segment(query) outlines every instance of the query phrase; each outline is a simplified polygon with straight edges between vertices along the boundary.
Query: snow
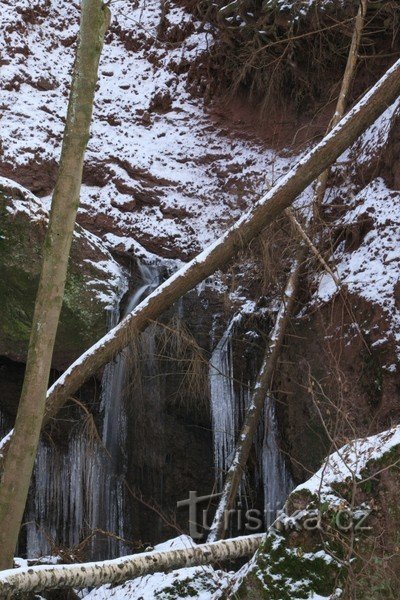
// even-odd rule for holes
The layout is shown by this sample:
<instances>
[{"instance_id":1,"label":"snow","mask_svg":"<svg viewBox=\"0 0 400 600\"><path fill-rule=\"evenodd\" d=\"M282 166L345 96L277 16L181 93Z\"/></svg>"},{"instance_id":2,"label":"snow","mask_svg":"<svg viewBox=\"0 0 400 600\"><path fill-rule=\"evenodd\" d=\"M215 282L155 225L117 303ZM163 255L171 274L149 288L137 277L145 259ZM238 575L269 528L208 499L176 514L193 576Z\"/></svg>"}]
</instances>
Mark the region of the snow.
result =
<instances>
[{"instance_id":1,"label":"snow","mask_svg":"<svg viewBox=\"0 0 400 600\"><path fill-rule=\"evenodd\" d=\"M374 180L356 195L348 201L348 209L344 216L337 219L336 226L348 229L355 227L360 227L363 222L368 224L369 231L364 235L358 248L350 252L342 242L330 257L330 264L335 265L335 272L341 282L351 292L380 307L389 325L389 333L395 341L398 356L400 357L400 313L396 304L395 287L399 280L400 252L400 192L389 189L382 178ZM327 273L322 273L319 278L318 287L314 300L318 303L327 303L337 292L337 288L331 276ZM387 335L380 340L383 344L387 339Z\"/></svg>"},{"instance_id":2,"label":"snow","mask_svg":"<svg viewBox=\"0 0 400 600\"><path fill-rule=\"evenodd\" d=\"M106 247L140 258L150 265L155 262L154 248L147 249L148 240L157 237L159 252L168 254L172 246L188 254L207 248L194 262L202 264L221 241L218 237L269 184L268 174L282 175L294 157L278 157L259 143L231 136L212 122L199 101L188 92L186 73L174 68L174 64L192 63L212 40L212 32L188 33L179 44L153 42L157 34L159 3L153 0L137 5L128 1L112 5L114 24L101 61L99 88L86 163L98 173L94 181L88 180L83 187L80 213L97 225L100 215L112 222L111 231L103 234ZM29 24L13 4L1 6L0 47L27 48L28 52L15 52L1 70L3 163L14 165L16 170L37 163L45 164L58 159L78 19L77 6L57 0L53 0L48 15L38 24ZM400 194L389 189L382 179L377 179L349 199L349 209L338 225L349 228L367 216L373 220L373 226L355 251L349 252L342 243L332 256L340 279L350 290L382 308L400 353L400 316L394 300L394 287L398 279L399 248ZM356 440L327 459L327 463L304 487L314 492L329 494L332 483L344 476L358 477L367 461L400 442L399 429L364 440ZM197 598L210 598L210 589L202 588L202 577L213 583L221 578L211 567L193 568L141 577L116 588L104 586L86 596L97 600L112 597L116 599L166 597L161 590L193 578ZM352 149L360 147L359 161L367 163L376 147L386 143L393 104ZM338 291L329 274L321 274L314 302L327 303ZM32 218L43 218L49 201L46 196L41 204L15 200L14 209L29 212ZM171 5L167 17L170 24L184 30L192 21L182 7ZM115 279L120 273L111 258L96 264L105 280ZM156 551L183 548L194 543L186 535L155 546ZM166 110L149 110L157 95L171 96L171 106ZM170 287L190 269L188 264L163 286ZM300 15L305 17L316 2L309 0L302 3ZM44 72L53 87L47 91L39 86ZM281 10L292 9L294 1L277 0ZM241 312L251 312L255 306L249 300ZM29 1L19 0L18 7L29 9ZM95 346L104 345L114 334L110 333ZM137 313L151 301L151 296L137 307ZM138 207L125 210L133 197ZM266 193L258 204L267 202L272 195ZM350 151L341 156L339 165L349 158ZM87 238L97 244L98 238L89 233ZM36 4L45 8L46 1L40 0ZM55 30L60 42L53 44ZM237 225L250 217L247 212ZM397 365L391 364L386 369L394 371ZM292 176L290 171L280 185ZM105 291L102 301L109 299Z\"/></svg>"},{"instance_id":3,"label":"snow","mask_svg":"<svg viewBox=\"0 0 400 600\"><path fill-rule=\"evenodd\" d=\"M145 301L141 302L129 318L132 319L134 315L141 311L157 296L161 289L169 288L172 289L177 279L183 279L188 270L196 264L201 265L225 239L243 223L250 220L260 206L265 205L272 197L277 188L286 184L294 175L299 168L304 165L307 160L314 155L317 150L315 147L310 153L306 154L297 163L296 167L280 179L278 184L258 201L249 212L245 213L235 224L234 228L215 241L193 260L179 270L166 282L159 287L156 291L149 295ZM73 368L80 364L92 354L94 353L99 346L103 346L109 342L116 334L117 330L113 330L70 367L58 381L57 386L61 385ZM327 140L331 138L337 130L343 127L360 107L364 105L366 100L364 98L359 105L354 109L350 113L331 133L325 140L318 145L319 149L326 146ZM377 84L368 95L369 98L383 84ZM391 69L390 74L393 73L396 66Z\"/></svg>"},{"instance_id":4,"label":"snow","mask_svg":"<svg viewBox=\"0 0 400 600\"><path fill-rule=\"evenodd\" d=\"M322 502L329 500L334 503L340 501L333 492L332 487L335 482L344 482L346 479L357 480L361 479L363 470L368 465L369 461L376 460L392 449L400 444L400 426L396 426L379 434L365 438L357 439L352 441L328 457L319 471L312 476L308 481L298 486L293 493L303 490L309 490L312 494L317 494Z\"/></svg>"},{"instance_id":5,"label":"snow","mask_svg":"<svg viewBox=\"0 0 400 600\"><path fill-rule=\"evenodd\" d=\"M154 551L165 551L181 549L191 548L197 545L191 537L187 535L183 534L177 537L158 544L154 546Z\"/></svg>"},{"instance_id":6,"label":"snow","mask_svg":"<svg viewBox=\"0 0 400 600\"><path fill-rule=\"evenodd\" d=\"M106 585L92 591L83 597L93 600L99 600L111 598L115 598L115 600L130 600L151 599L156 597L161 599L170 597L164 590L191 580L191 589L197 591L196 598L207 600L207 589L202 589L204 579L209 580L212 586L214 580L219 580L219 574L211 566L206 567L191 567L172 571L171 573L157 573L136 578L121 585L116 587ZM165 551L189 548L197 545L188 535L182 535L177 537L156 545L153 551ZM179 596L185 598L193 597L193 593L191 596Z\"/></svg>"},{"instance_id":7,"label":"snow","mask_svg":"<svg viewBox=\"0 0 400 600\"><path fill-rule=\"evenodd\" d=\"M12 428L0 441L0 457L3 456L2 451L3 448L8 444L11 439L13 433L13 429Z\"/></svg>"},{"instance_id":8,"label":"snow","mask_svg":"<svg viewBox=\"0 0 400 600\"><path fill-rule=\"evenodd\" d=\"M115 587L108 585L101 586L83 597L96 598L100 599L114 596L119 599L124 598L173 598L174 594L181 598L194 597L204 600L213 596L211 592L216 591L215 597L219 597L219 589L226 584L226 578L231 575L213 569L210 565L198 567L188 567L174 571L168 574L160 573L139 577ZM161 544L154 550L138 554L105 561L76 564L50 565L40 565L27 568L23 567L5 570L0 573L0 585L21 586L26 574L38 588L43 582L43 578L51 578L53 586L59 580L64 584L75 581L78 586L81 571L86 571L85 582L96 580L100 569L114 570L119 577L123 568L130 570L136 561L136 566L147 570L149 564L160 559L171 558L162 555L167 547L173 554L190 547L197 546L186 536L180 536L167 543ZM228 555L232 558L244 551L258 547L262 541L263 533L250 536L240 536L231 541L234 547L229 549ZM218 547L222 542L199 546L206 558L213 555L212 547ZM194 556L185 556L186 564L190 563ZM161 545L162 551L158 553Z\"/></svg>"},{"instance_id":9,"label":"snow","mask_svg":"<svg viewBox=\"0 0 400 600\"><path fill-rule=\"evenodd\" d=\"M137 578L120 586L114 587L107 585L100 587L84 597L90 600L107 600L112 597L115 600L151 600L156 597L161 600L165 600L173 598L185 599L189 600L194 597L200 600L210 600L212 592L216 587L222 574L221 575L211 567L207 566L201 567L191 567L173 571L170 573L158 573ZM186 593L181 591L185 583L189 586Z\"/></svg>"},{"instance_id":10,"label":"snow","mask_svg":"<svg viewBox=\"0 0 400 600\"><path fill-rule=\"evenodd\" d=\"M307 592L309 600L330 600L313 592L310 588L311 580L305 577L301 579L298 573L296 579L287 575L287 573L280 573L277 567L278 563L268 560L268 555L264 555L266 559L260 571L258 564L258 554L257 554L247 563L225 583L229 591L229 597L235 598L243 582L248 574L253 571L255 575L265 588L267 594L269 590L268 581L271 580L286 589L282 594L294 600L304 599ZM279 546L284 546L286 556L298 558L298 548L293 548L285 546L286 542L282 537L275 535L274 531L270 531L269 537L273 550L279 550ZM314 553L310 552L306 552L302 554L302 560L307 561L312 561L316 559L323 559L327 565L335 561L326 551L322 550ZM277 589L273 587L272 595L276 594Z\"/></svg>"},{"instance_id":11,"label":"snow","mask_svg":"<svg viewBox=\"0 0 400 600\"><path fill-rule=\"evenodd\" d=\"M383 151L388 140L392 118L397 111L400 105L400 101L397 101L390 106L383 113L367 131L361 135L359 139L353 146L351 150L352 157L356 158L357 167L365 165L371 161L371 157Z\"/></svg>"},{"instance_id":12,"label":"snow","mask_svg":"<svg viewBox=\"0 0 400 600\"><path fill-rule=\"evenodd\" d=\"M137 578L115 587L105 585L88 593L83 596L92 600L102 600L108 598L119 600L133 600L157 598L170 598L169 593L173 594L175 585L187 590L187 595L178 595L183 598L195 597L201 600L223 597L224 588L234 592L245 576L255 565L254 557L235 574L230 574L215 570L211 567L193 567L176 570L168 574L158 573ZM400 444L400 425L379 434L365 438L354 440L329 456L319 471L306 482L298 486L293 493L303 490L307 490L314 494L318 494L321 502L337 502L338 498L333 491L332 486L349 478L361 479L363 471L370 461L378 459ZM183 535L157 545L154 551L165 551L196 546L188 536ZM315 553L304 554L303 558L311 560L322 557L328 564L334 559L322 550ZM296 592L301 583L308 583L304 581L293 582L293 598L297 597ZM326 599L316 594L311 595L309 600ZM283 538L276 537L275 544L283 543ZM116 559L103 564L117 564L120 559ZM4 578L14 571L2 572ZM44 565L34 569L48 569ZM287 548L287 552L296 552L296 550ZM21 567L25 568L25 562L21 561ZM286 585L292 585L290 581L286 581ZM276 578L278 574L269 574Z\"/></svg>"},{"instance_id":13,"label":"snow","mask_svg":"<svg viewBox=\"0 0 400 600\"><path fill-rule=\"evenodd\" d=\"M212 32L192 30L193 17L181 7L171 4L167 12L168 26L166 36L172 35L175 27L181 32L177 43L156 40L160 11L159 0L137 3L130 0L112 3L113 22L101 60L91 136L85 162L94 174L85 179L82 189L80 214L100 228L107 217L107 232L133 239L144 247L157 236L157 253L166 255L180 248L184 255L199 251L215 239L267 185L270 173L280 174L291 158L280 158L261 144L228 134L224 128L213 123L202 106L202 101L193 97L188 90L187 68L212 41ZM12 48L0 73L2 92L1 132L3 151L2 164L12 165L17 177L21 167L29 169L31 164L46 165L58 160L78 22L78 4L54 0L48 9L42 0L43 15L37 24L24 20L20 3L2 6L0 17L0 47ZM159 96L169 99L170 106L156 105ZM44 90L40 83L43 78L51 83ZM136 204L134 208L123 208L133 200ZM29 48L29 52L20 52L18 48ZM109 237L110 244L117 240Z\"/></svg>"},{"instance_id":14,"label":"snow","mask_svg":"<svg viewBox=\"0 0 400 600\"><path fill-rule=\"evenodd\" d=\"M292 492L293 496L302 491L307 491L318 496L318 501L320 505L327 503L332 507L344 508L344 502L337 490L339 484L348 481L362 481L364 469L373 461L377 461L392 450L400 445L400 424L386 431L369 437L353 440L327 457L320 470L313 475L309 480L296 487ZM304 598L304 592L300 595L295 594L304 583L306 588L311 582L306 579L291 580L286 576L276 572L276 564L269 564L267 554L262 569L258 569L258 554L257 554L237 572L230 577L228 585L230 592L234 595L249 572L254 571L264 585L264 575L275 580L281 580L290 591L290 597L294 599ZM285 529L296 529L299 522L306 517L311 518L313 512L317 515L319 510L311 508L306 508L295 512L289 517L283 510L274 526L269 531L268 536L274 550L278 549L282 545L286 555L292 554L297 557L297 548L287 545L287 540L276 531L280 529L278 522ZM335 562L334 556L322 549L315 552L302 554L302 560L309 560L322 559L328 564ZM333 600L341 597L341 591L338 587L332 596L326 597L310 592L309 598L316 600ZM369 508L365 503L355 509L354 513L355 519L369 513ZM375 472L379 472L381 467L377 464ZM386 464L384 468L390 465Z\"/></svg>"},{"instance_id":15,"label":"snow","mask_svg":"<svg viewBox=\"0 0 400 600\"><path fill-rule=\"evenodd\" d=\"M0 177L0 188L3 187L10 190L13 195L12 203L8 203L6 207L9 214L14 215L23 212L27 214L32 221L41 221L48 218L48 212L36 196L17 183L4 177Z\"/></svg>"}]
</instances>

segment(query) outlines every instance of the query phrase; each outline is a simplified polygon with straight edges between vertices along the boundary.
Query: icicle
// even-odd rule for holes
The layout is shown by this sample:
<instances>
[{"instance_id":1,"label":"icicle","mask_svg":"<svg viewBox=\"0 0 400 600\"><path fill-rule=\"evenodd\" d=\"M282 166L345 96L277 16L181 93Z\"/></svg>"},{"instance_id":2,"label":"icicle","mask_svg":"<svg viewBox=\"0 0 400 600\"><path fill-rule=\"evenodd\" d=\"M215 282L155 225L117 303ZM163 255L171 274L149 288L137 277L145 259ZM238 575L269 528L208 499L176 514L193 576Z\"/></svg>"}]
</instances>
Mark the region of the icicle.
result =
<instances>
[{"instance_id":1,"label":"icicle","mask_svg":"<svg viewBox=\"0 0 400 600\"><path fill-rule=\"evenodd\" d=\"M101 405L104 415L102 440L105 450L95 456L93 465L94 477L90 510L90 521L92 529L99 529L109 532L123 539L125 535L126 496L124 483L127 467L126 454L125 450L127 446L127 416L124 403L129 371L129 350L125 350L118 355L113 362L107 365L103 376ZM123 316L132 311L144 297L148 295L159 284L159 272L155 267L138 264L143 284L135 290L129 299ZM111 557L120 556L129 552L123 541L110 537L100 543L93 539L92 553L95 558ZM151 336L148 329L141 337L149 343ZM146 353L154 355L154 350L152 346ZM111 315L111 320L115 319L115 315Z\"/></svg>"},{"instance_id":2,"label":"icicle","mask_svg":"<svg viewBox=\"0 0 400 600\"><path fill-rule=\"evenodd\" d=\"M59 449L56 445L41 441L38 450L35 467L34 491L30 496L28 504L26 529L27 549L28 558L34 558L48 554L56 547L61 546L71 548L80 542L86 531L86 491L91 488L91 454L90 447L91 441L81 429L71 432L68 442L68 447L65 452Z\"/></svg>"},{"instance_id":3,"label":"icicle","mask_svg":"<svg viewBox=\"0 0 400 600\"><path fill-rule=\"evenodd\" d=\"M26 532L27 546L27 557L34 558L51 553L52 546L74 547L95 529L101 529L124 538L125 497L123 480L126 470L126 455L127 421L124 403L124 390L127 379L127 353L123 352L105 368L102 384L101 411L103 415L102 446L92 436L89 429L80 427L70 432L66 449L42 440L39 445L34 474L34 484L28 500ZM139 265L140 274L143 282L130 298L124 314L134 309L136 305L158 285L159 276L156 268ZM94 536L90 547L92 554L91 558L109 558L127 553L127 549L123 542L109 537L100 541ZM109 328L115 326L119 319L119 305L108 313ZM147 352L154 352L153 347Z\"/></svg>"},{"instance_id":4,"label":"icicle","mask_svg":"<svg viewBox=\"0 0 400 600\"><path fill-rule=\"evenodd\" d=\"M232 338L236 323L238 318L233 318L214 350L210 362L210 368L209 372L211 407L214 444L214 456L217 481L220 488L223 484L224 474L229 467L235 445L235 427L237 407L237 401L234 388L233 371Z\"/></svg>"},{"instance_id":5,"label":"icicle","mask_svg":"<svg viewBox=\"0 0 400 600\"><path fill-rule=\"evenodd\" d=\"M289 493L293 488L293 483L278 443L279 439L279 435L276 417L275 403L272 395L267 396L265 408L265 421L266 425L263 446L262 458L263 470L264 503L265 521L266 526L270 526L276 518L278 512L283 506Z\"/></svg>"}]
</instances>

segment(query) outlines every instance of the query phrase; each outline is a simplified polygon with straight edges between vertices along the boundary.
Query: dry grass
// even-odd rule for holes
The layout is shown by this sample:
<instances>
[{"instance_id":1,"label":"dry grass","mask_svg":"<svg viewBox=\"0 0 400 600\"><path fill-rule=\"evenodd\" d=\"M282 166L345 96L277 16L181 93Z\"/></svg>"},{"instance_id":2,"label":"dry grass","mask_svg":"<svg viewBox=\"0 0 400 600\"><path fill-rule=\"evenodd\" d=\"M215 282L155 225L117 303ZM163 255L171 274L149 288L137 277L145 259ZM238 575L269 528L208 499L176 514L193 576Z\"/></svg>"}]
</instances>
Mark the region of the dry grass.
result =
<instances>
[{"instance_id":1,"label":"dry grass","mask_svg":"<svg viewBox=\"0 0 400 600\"><path fill-rule=\"evenodd\" d=\"M168 324L159 324L159 357L163 359L167 372L172 373L178 385L173 396L169 396L169 401L189 409L203 412L208 410L208 362L203 351L181 318L174 316Z\"/></svg>"}]
</instances>

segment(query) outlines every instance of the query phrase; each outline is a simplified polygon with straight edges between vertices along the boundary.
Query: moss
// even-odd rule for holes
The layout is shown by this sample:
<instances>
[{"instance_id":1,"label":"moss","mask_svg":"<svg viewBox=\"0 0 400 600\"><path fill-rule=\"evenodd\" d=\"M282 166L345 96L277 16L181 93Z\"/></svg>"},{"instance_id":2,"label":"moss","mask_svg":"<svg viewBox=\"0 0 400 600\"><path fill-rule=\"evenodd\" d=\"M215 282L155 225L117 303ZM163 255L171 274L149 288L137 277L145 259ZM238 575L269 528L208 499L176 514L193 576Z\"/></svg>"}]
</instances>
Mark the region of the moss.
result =
<instances>
[{"instance_id":1,"label":"moss","mask_svg":"<svg viewBox=\"0 0 400 600\"><path fill-rule=\"evenodd\" d=\"M47 223L47 218L36 198L10 182L10 187L0 187L0 305L2 309L0 313L0 354L22 361L26 358L36 295L39 281L43 248ZM83 231L80 235L74 237L62 310L57 335L54 356L54 366L60 368L65 367L106 332L106 318L105 307L100 294L103 290L109 291L110 283L100 281L104 274L96 265L96 260L105 260L104 251L87 242Z\"/></svg>"},{"instance_id":2,"label":"moss","mask_svg":"<svg viewBox=\"0 0 400 600\"><path fill-rule=\"evenodd\" d=\"M329 597L338 587L343 591L342 600L353 598L369 598L373 600L384 598L398 598L400 563L400 507L398 503L398 492L400 484L400 445L394 447L376 458L375 441L371 447L372 457L360 474L360 480L355 490L350 478L335 482L322 502L306 488L291 494L286 504L286 513L292 516L292 520L282 519L280 533L271 531L250 565L237 593L237 598L277 600L308 599L312 593ZM319 516L318 528L305 527L316 510ZM356 529L347 530L347 525L352 523ZM354 550L350 561L348 553L353 546ZM353 505L351 521L346 519L350 514Z\"/></svg>"},{"instance_id":3,"label":"moss","mask_svg":"<svg viewBox=\"0 0 400 600\"><path fill-rule=\"evenodd\" d=\"M184 598L191 597L196 598L199 596L199 592L210 592L210 597L216 589L214 581L210 578L210 574L205 573L178 580L171 585L166 587L161 590L154 593L154 596L163 600L176 600L179 598Z\"/></svg>"},{"instance_id":4,"label":"moss","mask_svg":"<svg viewBox=\"0 0 400 600\"><path fill-rule=\"evenodd\" d=\"M313 553L306 553L300 545L294 548L289 548L285 537L278 537L271 533L268 537L258 553L255 567L240 588L237 594L237 598L264 598L270 600L287 600L309 598L311 592L323 595L330 595L334 589L337 576L338 566L336 562L326 559L324 554L316 554L317 550Z\"/></svg>"}]
</instances>

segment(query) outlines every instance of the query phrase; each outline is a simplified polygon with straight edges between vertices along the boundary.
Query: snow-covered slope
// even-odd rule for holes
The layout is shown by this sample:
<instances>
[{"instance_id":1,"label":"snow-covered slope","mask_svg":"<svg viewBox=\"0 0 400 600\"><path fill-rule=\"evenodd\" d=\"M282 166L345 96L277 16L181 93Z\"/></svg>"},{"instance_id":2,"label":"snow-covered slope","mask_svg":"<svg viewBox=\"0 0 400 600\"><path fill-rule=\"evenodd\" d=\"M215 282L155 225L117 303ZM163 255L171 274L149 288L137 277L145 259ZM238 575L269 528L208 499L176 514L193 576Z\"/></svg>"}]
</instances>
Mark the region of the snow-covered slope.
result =
<instances>
[{"instance_id":1,"label":"snow-covered slope","mask_svg":"<svg viewBox=\"0 0 400 600\"><path fill-rule=\"evenodd\" d=\"M341 158L335 167L335 178L325 200L326 211L329 219L329 226L323 233L332 244L329 260L341 282L350 293L361 298L378 309L380 319L360 324L365 335L370 335L374 348L389 342L395 350L395 355L400 356L400 306L399 301L400 279L399 275L400 257L400 194L397 177L399 159L395 139L400 111L400 102L398 101L379 118ZM328 303L338 292L337 287L329 273L321 273L318 279L318 286L312 304ZM391 363L383 366L390 372L396 371L396 364ZM335 236L340 240L335 244Z\"/></svg>"},{"instance_id":2,"label":"snow-covered slope","mask_svg":"<svg viewBox=\"0 0 400 600\"><path fill-rule=\"evenodd\" d=\"M390 335L400 357L400 316L398 296L400 249L400 193L387 187L383 179L377 178L353 197L349 197L348 212L336 222L336 226L350 229L369 230L354 248L348 248L345 241L341 242L331 257L340 281L353 293L365 299L372 304L380 306L388 324L386 329L383 323L375 324L375 328L381 331L382 336L373 343L377 346L384 343ZM320 278L317 296L319 301L327 302L338 291L330 274L324 273ZM385 365L390 370L396 370L396 365Z\"/></svg>"},{"instance_id":3,"label":"snow-covered slope","mask_svg":"<svg viewBox=\"0 0 400 600\"><path fill-rule=\"evenodd\" d=\"M113 19L101 61L92 135L87 155L79 218L81 223L98 233L107 234L111 246L136 250L126 238L133 238L151 251L161 255L184 258L206 245L253 200L256 193L264 190L273 173L278 176L287 160L276 160L276 152L268 151L259 143L248 141L214 124L203 108L201 99L197 99L188 92L188 73L194 60L212 41L212 34L199 26L183 8L166 2L166 14L162 21L159 0L150 0L145 3L127 0L111 4ZM65 115L79 14L78 3L59 0L20 0L3 4L0 12L1 92L1 143L0 170L40 195L49 195L53 186Z\"/></svg>"}]
</instances>

